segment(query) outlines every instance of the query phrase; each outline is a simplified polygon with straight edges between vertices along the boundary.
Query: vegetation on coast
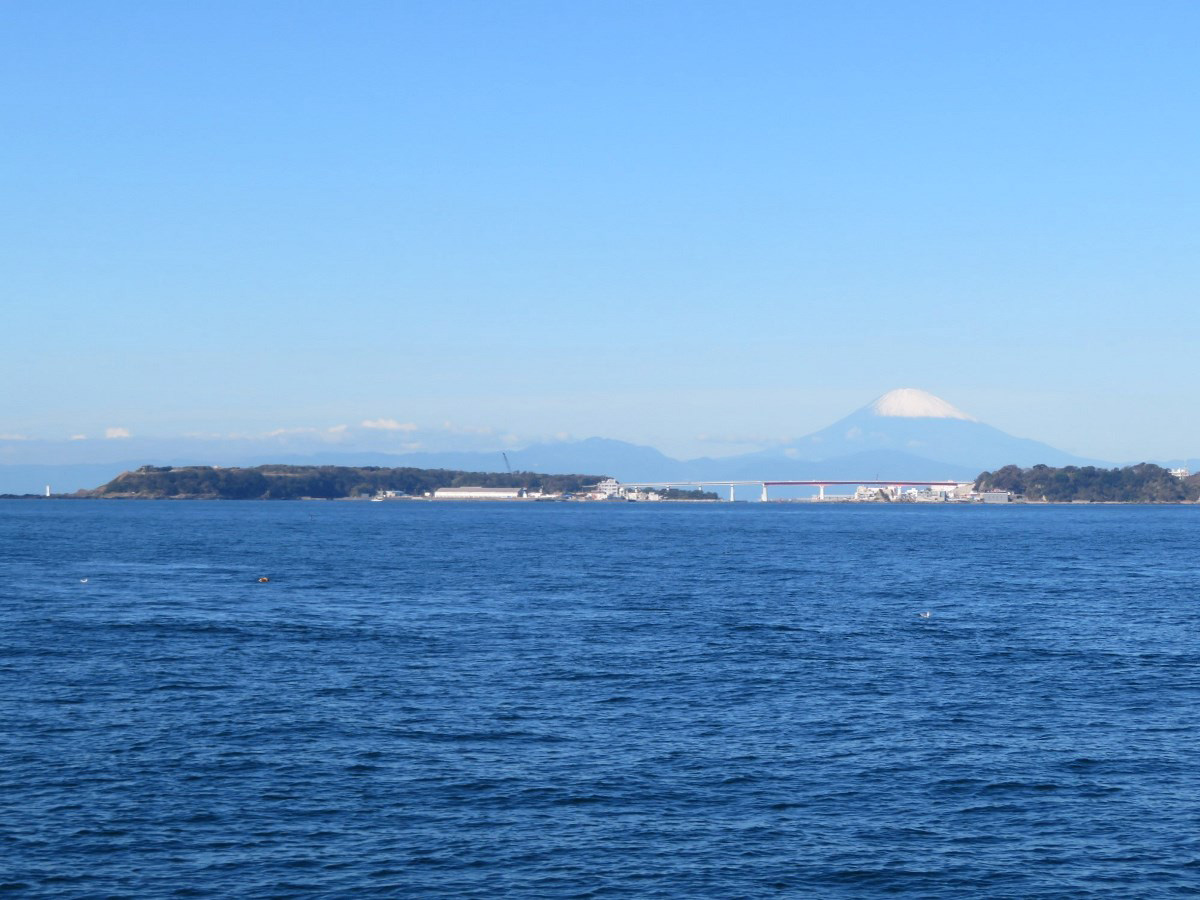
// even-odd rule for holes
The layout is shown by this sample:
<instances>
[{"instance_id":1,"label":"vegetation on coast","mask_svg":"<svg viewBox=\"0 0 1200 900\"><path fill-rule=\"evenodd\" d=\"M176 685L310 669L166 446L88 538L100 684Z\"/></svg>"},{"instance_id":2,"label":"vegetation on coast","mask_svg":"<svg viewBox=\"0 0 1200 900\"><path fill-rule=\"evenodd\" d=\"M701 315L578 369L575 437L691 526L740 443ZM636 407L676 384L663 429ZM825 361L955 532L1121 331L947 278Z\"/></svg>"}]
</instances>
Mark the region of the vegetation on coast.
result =
<instances>
[{"instance_id":1,"label":"vegetation on coast","mask_svg":"<svg viewBox=\"0 0 1200 900\"><path fill-rule=\"evenodd\" d=\"M976 480L975 489L979 491L1007 491L1031 501L1068 502L1182 503L1200 500L1200 476L1177 477L1168 470L1153 464L1144 463L1121 468L1107 469L1088 466L1051 467L1039 465L1024 469L1014 465L1006 466L994 472L984 472Z\"/></svg>"},{"instance_id":2,"label":"vegetation on coast","mask_svg":"<svg viewBox=\"0 0 1200 900\"><path fill-rule=\"evenodd\" d=\"M251 468L144 466L135 471L126 472L99 488L79 492L79 496L106 498L169 499L342 499L370 496L382 491L393 491L419 496L443 487L477 486L490 487L515 487L544 492L576 492L603 479L602 475L552 475L526 472L490 473L438 469L324 466L264 465Z\"/></svg>"},{"instance_id":3,"label":"vegetation on coast","mask_svg":"<svg viewBox=\"0 0 1200 900\"><path fill-rule=\"evenodd\" d=\"M721 499L717 493L700 489L688 490L690 489L665 488L660 488L655 491L665 500L698 500L715 501Z\"/></svg>"}]
</instances>

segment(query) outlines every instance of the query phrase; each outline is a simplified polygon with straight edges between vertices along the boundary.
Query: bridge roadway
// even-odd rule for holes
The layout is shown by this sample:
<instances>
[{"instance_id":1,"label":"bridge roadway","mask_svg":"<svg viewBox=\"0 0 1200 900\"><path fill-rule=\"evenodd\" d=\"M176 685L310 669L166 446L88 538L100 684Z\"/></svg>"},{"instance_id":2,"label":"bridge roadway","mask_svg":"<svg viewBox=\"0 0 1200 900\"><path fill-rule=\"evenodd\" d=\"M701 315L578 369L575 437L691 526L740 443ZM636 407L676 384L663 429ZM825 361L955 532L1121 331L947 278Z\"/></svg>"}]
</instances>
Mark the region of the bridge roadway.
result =
<instances>
[{"instance_id":1,"label":"bridge roadway","mask_svg":"<svg viewBox=\"0 0 1200 900\"><path fill-rule=\"evenodd\" d=\"M621 487L638 489L655 487L674 488L695 488L729 486L730 501L735 500L735 490L737 486L752 485L761 486L761 501L766 502L768 498L768 487L797 486L809 486L819 488L819 500L825 500L825 488L830 486L865 485L900 487L956 487L959 482L945 481L877 480L870 480L737 480L671 481L651 481L622 483Z\"/></svg>"}]
</instances>

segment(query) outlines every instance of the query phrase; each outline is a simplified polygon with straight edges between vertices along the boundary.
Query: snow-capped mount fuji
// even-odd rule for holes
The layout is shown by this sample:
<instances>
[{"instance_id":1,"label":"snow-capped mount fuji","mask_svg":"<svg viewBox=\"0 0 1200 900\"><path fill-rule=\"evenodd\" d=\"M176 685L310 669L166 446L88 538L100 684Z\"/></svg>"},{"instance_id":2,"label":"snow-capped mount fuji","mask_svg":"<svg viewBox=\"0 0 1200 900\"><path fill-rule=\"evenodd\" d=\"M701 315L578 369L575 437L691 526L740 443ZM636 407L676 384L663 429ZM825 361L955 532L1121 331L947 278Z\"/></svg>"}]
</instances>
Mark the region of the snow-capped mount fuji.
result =
<instances>
[{"instance_id":1,"label":"snow-capped mount fuji","mask_svg":"<svg viewBox=\"0 0 1200 900\"><path fill-rule=\"evenodd\" d=\"M873 401L867 408L878 417L913 418L939 418L978 421L942 399L922 390L911 388L902 388L890 391Z\"/></svg>"},{"instance_id":2,"label":"snow-capped mount fuji","mask_svg":"<svg viewBox=\"0 0 1200 900\"><path fill-rule=\"evenodd\" d=\"M978 420L942 399L919 389L903 388L888 392L857 411L825 428L796 441L782 450L784 455L793 460L822 461L866 453L895 453L927 461L980 471L1012 464L1027 466L1042 463L1055 466L1096 464L1095 460L1083 459L1040 442L1010 435Z\"/></svg>"}]
</instances>

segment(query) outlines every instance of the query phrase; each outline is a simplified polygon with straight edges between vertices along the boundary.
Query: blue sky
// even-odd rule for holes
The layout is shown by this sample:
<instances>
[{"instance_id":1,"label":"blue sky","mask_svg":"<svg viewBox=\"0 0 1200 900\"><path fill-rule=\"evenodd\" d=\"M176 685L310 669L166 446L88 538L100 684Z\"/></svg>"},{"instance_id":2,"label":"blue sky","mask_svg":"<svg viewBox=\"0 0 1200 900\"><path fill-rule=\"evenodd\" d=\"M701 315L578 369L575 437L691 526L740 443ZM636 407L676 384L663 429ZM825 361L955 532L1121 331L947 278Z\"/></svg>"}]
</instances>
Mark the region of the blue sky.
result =
<instances>
[{"instance_id":1,"label":"blue sky","mask_svg":"<svg viewBox=\"0 0 1200 900\"><path fill-rule=\"evenodd\" d=\"M605 434L685 455L730 452L814 431L893 387L922 387L1003 430L1112 460L1200 455L1200 417L1193 415L1200 247L1200 82L1195 51L1200 9L1195 3L464 3L421 3L192 2L8 3L0 7L1 204L0 435L52 440L114 428L153 438L307 429L336 438L378 419L416 427L396 434L480 443Z\"/></svg>"}]
</instances>

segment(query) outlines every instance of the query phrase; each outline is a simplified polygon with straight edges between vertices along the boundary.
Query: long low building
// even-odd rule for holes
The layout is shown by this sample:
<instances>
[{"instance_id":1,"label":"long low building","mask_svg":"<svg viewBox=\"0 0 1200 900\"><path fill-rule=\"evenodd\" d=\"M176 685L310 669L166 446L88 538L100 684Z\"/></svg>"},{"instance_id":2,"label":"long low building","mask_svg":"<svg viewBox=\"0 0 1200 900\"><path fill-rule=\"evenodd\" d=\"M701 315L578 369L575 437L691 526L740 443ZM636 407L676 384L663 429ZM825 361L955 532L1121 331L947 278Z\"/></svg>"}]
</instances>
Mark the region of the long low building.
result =
<instances>
[{"instance_id":1,"label":"long low building","mask_svg":"<svg viewBox=\"0 0 1200 900\"><path fill-rule=\"evenodd\" d=\"M452 500L507 500L518 499L524 496L525 492L522 488L496 487L465 486L461 487L454 487L438 488L433 495L433 499Z\"/></svg>"}]
</instances>

